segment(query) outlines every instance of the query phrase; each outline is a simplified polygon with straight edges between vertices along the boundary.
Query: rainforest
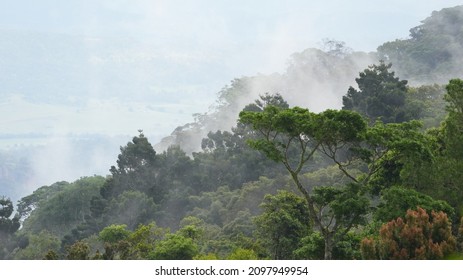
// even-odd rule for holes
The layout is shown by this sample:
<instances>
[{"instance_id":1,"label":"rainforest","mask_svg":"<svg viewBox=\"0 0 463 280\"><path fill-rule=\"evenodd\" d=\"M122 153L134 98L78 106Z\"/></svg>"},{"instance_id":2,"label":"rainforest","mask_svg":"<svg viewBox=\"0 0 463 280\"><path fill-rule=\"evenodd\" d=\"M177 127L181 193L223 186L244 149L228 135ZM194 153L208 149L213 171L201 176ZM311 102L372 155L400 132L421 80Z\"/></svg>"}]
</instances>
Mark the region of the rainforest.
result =
<instances>
[{"instance_id":1,"label":"rainforest","mask_svg":"<svg viewBox=\"0 0 463 280\"><path fill-rule=\"evenodd\" d=\"M339 259L346 260L369 259L383 260L400 259L463 259L463 5L436 11L411 30L409 38L386 42L370 53L355 52L340 41L325 40L323 48L310 48L292 56L284 74L245 76L233 80L220 91L211 112L196 115L193 122L180 126L158 143L152 143L141 127L127 143L120 143L119 153L105 176L89 174L71 182L61 181L39 187L15 201L6 193L0 193L0 259L73 260L294 260ZM2 163L0 172L8 173L11 180L0 182L12 188L17 180L27 180L27 164L0 152ZM334 97L339 109L321 109Z\"/></svg>"}]
</instances>

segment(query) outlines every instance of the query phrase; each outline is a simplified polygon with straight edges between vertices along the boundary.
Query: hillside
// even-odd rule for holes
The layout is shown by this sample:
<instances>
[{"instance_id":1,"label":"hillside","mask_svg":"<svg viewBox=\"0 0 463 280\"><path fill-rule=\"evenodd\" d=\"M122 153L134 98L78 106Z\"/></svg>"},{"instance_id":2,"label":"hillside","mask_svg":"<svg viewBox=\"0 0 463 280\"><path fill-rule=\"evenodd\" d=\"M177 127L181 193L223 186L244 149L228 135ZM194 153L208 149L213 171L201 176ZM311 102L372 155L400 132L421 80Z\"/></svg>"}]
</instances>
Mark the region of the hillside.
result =
<instances>
[{"instance_id":1,"label":"hillside","mask_svg":"<svg viewBox=\"0 0 463 280\"><path fill-rule=\"evenodd\" d=\"M378 47L378 56L383 59L392 63L398 75L414 84L428 84L437 83L442 84L454 77L462 76L461 61L463 46L463 6L456 7L443 9L439 11L434 11L431 16L423 20L421 25L411 28L409 38L385 43Z\"/></svg>"},{"instance_id":2,"label":"hillside","mask_svg":"<svg viewBox=\"0 0 463 280\"><path fill-rule=\"evenodd\" d=\"M177 128L169 137L165 137L155 148L162 150L172 144L179 144L187 151L197 151L201 140L209 131L222 130L230 130L238 116L238 112L247 104L257 99L260 94L269 93L280 93L290 104L305 107L317 112L330 108L335 109L341 108L341 97L345 95L349 86L355 86L354 81L360 71L372 64L376 64L381 60L392 64L397 76L408 81L409 85L414 86L438 84L445 84L452 78L462 76L461 61L463 46L462 32L463 20L463 5L432 12L431 16L422 21L421 25L411 28L409 38L386 42L377 48L377 52L371 53L356 52L347 47L344 43L333 40L325 40L322 49L307 49L299 53L295 53L288 61L288 66L285 73L237 78L221 90L215 105L212 110L204 114L197 114L196 121Z\"/></svg>"},{"instance_id":3,"label":"hillside","mask_svg":"<svg viewBox=\"0 0 463 280\"><path fill-rule=\"evenodd\" d=\"M460 68L456 62L462 31L456 29L463 18L462 6L435 12L412 31L409 39L385 43L374 53L355 52L341 42L327 40L323 49L307 49L292 56L284 73L237 78L223 88L209 112L195 115L195 121L178 128L155 146L141 129L116 152L107 176L88 174L72 182L60 181L39 187L15 203L0 192L0 259L347 259L447 259L463 257L463 138L463 82ZM0 183L12 189L16 180L31 180L29 162L7 153L1 153ZM72 165L77 153L95 153L93 139L81 139L67 161ZM76 102L56 94L56 102ZM97 158L86 157L85 165L93 164ZM98 144L109 149L105 139ZM447 38L445 47L441 43L441 38ZM7 74L8 79L14 81L14 75ZM46 160L38 164L51 165Z\"/></svg>"}]
</instances>

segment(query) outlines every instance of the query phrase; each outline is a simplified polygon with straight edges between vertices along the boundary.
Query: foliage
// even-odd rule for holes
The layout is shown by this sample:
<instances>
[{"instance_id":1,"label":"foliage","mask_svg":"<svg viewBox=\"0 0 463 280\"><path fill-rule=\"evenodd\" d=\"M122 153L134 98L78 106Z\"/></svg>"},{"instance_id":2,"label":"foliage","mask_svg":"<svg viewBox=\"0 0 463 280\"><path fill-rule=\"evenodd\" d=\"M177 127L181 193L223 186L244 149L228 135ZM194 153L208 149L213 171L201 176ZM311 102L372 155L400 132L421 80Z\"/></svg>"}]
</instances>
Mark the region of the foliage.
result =
<instances>
[{"instance_id":1,"label":"foliage","mask_svg":"<svg viewBox=\"0 0 463 280\"><path fill-rule=\"evenodd\" d=\"M396 67L399 74L407 79L411 79L415 82L420 83L445 83L450 79L455 77L456 73L461 73L461 59L463 40L461 36L461 28L463 21L463 6L443 9L440 11L434 11L431 16L422 21L422 24L410 29L410 38L388 42L378 47L378 53L381 58L393 63Z\"/></svg>"},{"instance_id":2,"label":"foliage","mask_svg":"<svg viewBox=\"0 0 463 280\"><path fill-rule=\"evenodd\" d=\"M376 122L373 126L369 128L366 134L366 142L364 147L356 148L355 152L366 162L369 164L369 172L363 181L368 181L368 185L372 193L376 195L382 190L400 184L404 178L402 175L404 171L413 169L417 163L432 162L433 157L431 140L420 132L421 123L414 121L408 122L384 124L380 122Z\"/></svg>"},{"instance_id":3,"label":"foliage","mask_svg":"<svg viewBox=\"0 0 463 280\"><path fill-rule=\"evenodd\" d=\"M396 77L394 72L390 71L392 64L385 64L382 60L379 65L373 65L361 72L360 77L355 79L358 85L358 90L352 87L350 87L347 93L343 98L343 109L356 111L370 120L370 123L381 120L386 123L407 121L404 108L407 89L407 80L400 80Z\"/></svg>"},{"instance_id":4,"label":"foliage","mask_svg":"<svg viewBox=\"0 0 463 280\"><path fill-rule=\"evenodd\" d=\"M363 195L361 185L354 183L348 183L344 188L330 187L318 187L313 190L313 199L316 204L322 223L328 228L334 223L333 227L337 227L340 229L350 229L350 224L355 224L360 225L366 222L364 214L368 212L369 200Z\"/></svg>"},{"instance_id":5,"label":"foliage","mask_svg":"<svg viewBox=\"0 0 463 280\"><path fill-rule=\"evenodd\" d=\"M239 248L235 250L226 258L229 260L257 260L258 258L257 254L252 250L248 249Z\"/></svg>"},{"instance_id":6,"label":"foliage","mask_svg":"<svg viewBox=\"0 0 463 280\"><path fill-rule=\"evenodd\" d=\"M260 138L255 140L249 140L249 144L254 148L262 152L271 159L281 163L285 166L297 188L304 198L308 206L309 216L315 227L320 230L325 240L325 258L331 258L334 244L354 226L363 221L363 217L366 213L368 201L362 197L364 192L359 187L355 192L348 191L339 196L349 194L349 203L343 204L335 201L338 196L334 194L326 196L321 194L314 196L302 185L300 174L304 166L308 161L313 159L315 153L319 152L334 161L343 172L347 176L355 182L359 182L346 170L350 163L344 164L340 155L349 145L353 148L362 140L366 132L366 124L360 115L354 112L330 110L317 114L298 107L283 109L267 105L262 112L241 111L239 122L252 125L253 129L260 134ZM337 215L337 207L344 210L347 216ZM324 211L325 206L331 207L328 213ZM331 218L327 218L326 214L331 214ZM348 210L344 207L355 207Z\"/></svg>"},{"instance_id":7,"label":"foliage","mask_svg":"<svg viewBox=\"0 0 463 280\"><path fill-rule=\"evenodd\" d=\"M318 232L314 231L305 237L301 239L300 247L294 251L295 259L301 259L318 260L324 258L324 245L325 247L323 236ZM333 259L343 259L348 260L357 259L361 258L360 249L360 235L350 232L340 239L336 244L333 249Z\"/></svg>"},{"instance_id":8,"label":"foliage","mask_svg":"<svg viewBox=\"0 0 463 280\"><path fill-rule=\"evenodd\" d=\"M0 197L0 241L18 230L20 226L19 219L19 215L16 215L12 218L10 218L14 211L13 204L9 198L4 197Z\"/></svg>"},{"instance_id":9,"label":"foliage","mask_svg":"<svg viewBox=\"0 0 463 280\"><path fill-rule=\"evenodd\" d=\"M447 92L444 97L447 102L446 110L448 114L447 118L444 123L443 131L446 148L449 151L448 156L452 158L459 159L463 159L463 80L457 79L451 79L446 87Z\"/></svg>"},{"instance_id":10,"label":"foliage","mask_svg":"<svg viewBox=\"0 0 463 280\"><path fill-rule=\"evenodd\" d=\"M45 254L44 260L58 260L59 258L58 254L54 251L53 250L49 250L46 255Z\"/></svg>"},{"instance_id":11,"label":"foliage","mask_svg":"<svg viewBox=\"0 0 463 280\"><path fill-rule=\"evenodd\" d=\"M80 241L79 241L68 247L66 259L71 260L87 260L89 259L90 249L89 245L84 242Z\"/></svg>"},{"instance_id":12,"label":"foliage","mask_svg":"<svg viewBox=\"0 0 463 280\"><path fill-rule=\"evenodd\" d=\"M154 220L154 216L158 208L153 199L147 196L146 194L139 191L126 191L110 201L107 210L107 214L103 216L109 223L119 223L126 224L131 231L136 228L139 224L148 223Z\"/></svg>"},{"instance_id":13,"label":"foliage","mask_svg":"<svg viewBox=\"0 0 463 280\"><path fill-rule=\"evenodd\" d=\"M11 252L11 247L14 247L14 234L20 227L20 217L17 213L11 218L14 210L12 201L10 199L0 195L0 260L8 257L10 250Z\"/></svg>"},{"instance_id":14,"label":"foliage","mask_svg":"<svg viewBox=\"0 0 463 280\"><path fill-rule=\"evenodd\" d=\"M246 140L256 138L256 133L246 125L239 123L230 132L219 130L215 132L209 132L206 138L203 139L201 145L203 153L192 153L198 169L198 174L204 174L201 180L201 189L205 191L210 191L220 186L226 185L233 189L241 187L244 183L257 180L261 176L273 178L281 172L279 166L260 153L252 149L246 144ZM244 107L243 111L259 112L268 106L274 106L278 108L289 108L287 102L278 94L272 95L266 94L261 96L255 102ZM240 177L235 175L240 173Z\"/></svg>"},{"instance_id":15,"label":"foliage","mask_svg":"<svg viewBox=\"0 0 463 280\"><path fill-rule=\"evenodd\" d=\"M295 259L301 259L318 260L324 258L324 248L325 244L323 236L318 232L314 231L303 237L300 241L300 246L294 251Z\"/></svg>"},{"instance_id":16,"label":"foliage","mask_svg":"<svg viewBox=\"0 0 463 280\"><path fill-rule=\"evenodd\" d=\"M29 241L27 246L18 250L14 252L13 257L14 259L27 260L40 260L45 258L49 251L59 252L61 246L59 238L49 232L44 230L36 234L31 234L28 238Z\"/></svg>"},{"instance_id":17,"label":"foliage","mask_svg":"<svg viewBox=\"0 0 463 280\"><path fill-rule=\"evenodd\" d=\"M99 188L103 185L104 179L98 176L93 177L85 177L78 180L71 184L63 182L55 184L49 187L43 187L26 198L21 200L18 207L27 218L24 222L24 229L33 233L37 233L44 229L46 229L61 238L66 234L70 233L71 229L82 223L90 212L90 199L99 194Z\"/></svg>"},{"instance_id":18,"label":"foliage","mask_svg":"<svg viewBox=\"0 0 463 280\"><path fill-rule=\"evenodd\" d=\"M116 225L111 225L103 229L99 234L99 239L104 242L104 253L102 257L105 259L148 259L155 251L157 245L165 236L170 230L159 227L154 222L149 224L141 224L133 231L128 230L126 224Z\"/></svg>"},{"instance_id":19,"label":"foliage","mask_svg":"<svg viewBox=\"0 0 463 280\"><path fill-rule=\"evenodd\" d=\"M451 231L451 225L445 213L432 211L430 217L423 208L419 208L416 210L408 210L404 220L400 217L385 224L380 228L378 242L371 238L362 239L362 254L364 258L375 258L377 253L380 259L442 259L455 251L456 247L456 240Z\"/></svg>"},{"instance_id":20,"label":"foliage","mask_svg":"<svg viewBox=\"0 0 463 280\"><path fill-rule=\"evenodd\" d=\"M310 228L310 223L307 206L305 200L288 191L280 191L275 195L266 195L261 206L264 210L262 214L253 219L257 226L257 233L258 239L262 240L262 244L266 248L271 259L294 259L293 252L297 247L301 238L307 235Z\"/></svg>"},{"instance_id":21,"label":"foliage","mask_svg":"<svg viewBox=\"0 0 463 280\"><path fill-rule=\"evenodd\" d=\"M384 191L381 197L381 201L374 214L374 218L379 221L384 222L392 220L400 217L404 218L408 209L416 210L418 207L428 212L432 211L445 213L449 217L454 217L455 211L447 202L439 200L435 200L432 198L415 190L396 186Z\"/></svg>"},{"instance_id":22,"label":"foliage","mask_svg":"<svg viewBox=\"0 0 463 280\"><path fill-rule=\"evenodd\" d=\"M130 231L126 230L127 226L123 224L118 225L114 224L104 228L99 234L99 237L102 241L110 243L116 243L127 238L130 234Z\"/></svg>"},{"instance_id":23,"label":"foliage","mask_svg":"<svg viewBox=\"0 0 463 280\"><path fill-rule=\"evenodd\" d=\"M168 260L191 260L194 256L198 254L198 247L196 243L190 238L177 234L168 234L165 239L160 241L157 246L155 251L149 255L149 259Z\"/></svg>"},{"instance_id":24,"label":"foliage","mask_svg":"<svg viewBox=\"0 0 463 280\"><path fill-rule=\"evenodd\" d=\"M463 166L461 140L461 124L463 120L461 112L461 100L463 95L462 84L460 80L456 79L450 81L446 87L447 91L445 95L447 115L446 118L440 127L427 131L424 135L428 152L432 156L428 157L412 156L403 165L400 171L400 177L401 185L415 189L436 199L444 200L457 210L457 214L461 216L463 209L461 203L462 199L463 179L461 170Z\"/></svg>"},{"instance_id":25,"label":"foliage","mask_svg":"<svg viewBox=\"0 0 463 280\"><path fill-rule=\"evenodd\" d=\"M112 177L107 180L101 191L101 196L105 199L109 200L113 198L117 197L126 191L139 191L153 198L154 202L160 202L164 197L166 190L160 182L155 168L157 163L156 153L151 144L140 129L140 136L133 137L132 141L128 142L126 146L120 148L121 153L118 155L117 166L112 166L110 170Z\"/></svg>"},{"instance_id":26,"label":"foliage","mask_svg":"<svg viewBox=\"0 0 463 280\"><path fill-rule=\"evenodd\" d=\"M219 93L218 101L208 114L196 114L194 122L178 128L170 138L175 144L157 153L142 131L123 147L108 177L85 177L71 183L61 182L39 188L18 202L17 216L13 216L13 203L7 198L0 199L0 258L39 259L280 259L359 259L361 250L363 258L447 258L461 255L463 200L463 80L452 79L446 87L437 84L410 87L396 76L392 69L406 79L433 81L461 68L461 16L455 8L435 13L418 27L411 30L411 39L388 43L378 48L385 61L364 69L356 80L358 88L350 88L343 100L344 110L331 110L315 113L301 107L290 107L280 94L264 94L252 104L244 106L255 97L255 87L273 92L284 88L291 104L306 106L313 102L311 91L327 93L316 97L318 106L327 98L326 107L335 105L330 92L344 92L333 80L350 81L359 65L354 58L366 59L369 55L352 52L343 42L325 41L325 51L309 49L292 57L286 74L236 79ZM9 173L8 165L19 161L3 156L0 169ZM296 100L292 93L300 91L308 92L302 100ZM229 128L235 125L230 131L223 130L224 121ZM388 62L400 60L393 68ZM459 233L455 242L451 233ZM235 119L241 109L239 123Z\"/></svg>"},{"instance_id":27,"label":"foliage","mask_svg":"<svg viewBox=\"0 0 463 280\"><path fill-rule=\"evenodd\" d=\"M205 255L201 254L197 255L194 257L193 256L193 260L217 260L219 259L216 254L212 253L209 253Z\"/></svg>"},{"instance_id":28,"label":"foliage","mask_svg":"<svg viewBox=\"0 0 463 280\"><path fill-rule=\"evenodd\" d=\"M25 219L29 217L32 211L36 209L41 201L44 201L49 198L69 184L68 182L63 181L57 182L49 186L43 186L37 189L30 195L24 197L19 200L18 205L18 212L22 219Z\"/></svg>"},{"instance_id":29,"label":"foliage","mask_svg":"<svg viewBox=\"0 0 463 280\"><path fill-rule=\"evenodd\" d=\"M148 259L150 255L155 249L157 244L166 234L169 230L158 227L154 222L147 225L140 224L137 229L128 236L127 241L131 244L130 255L130 259Z\"/></svg>"},{"instance_id":30,"label":"foliage","mask_svg":"<svg viewBox=\"0 0 463 280\"><path fill-rule=\"evenodd\" d=\"M437 84L431 85L422 85L418 87L409 87L406 95L405 104L405 119L410 119L419 120L423 122L423 128L429 128L438 127L444 119L446 114L445 109L445 102L443 97L445 93L445 87Z\"/></svg>"}]
</instances>

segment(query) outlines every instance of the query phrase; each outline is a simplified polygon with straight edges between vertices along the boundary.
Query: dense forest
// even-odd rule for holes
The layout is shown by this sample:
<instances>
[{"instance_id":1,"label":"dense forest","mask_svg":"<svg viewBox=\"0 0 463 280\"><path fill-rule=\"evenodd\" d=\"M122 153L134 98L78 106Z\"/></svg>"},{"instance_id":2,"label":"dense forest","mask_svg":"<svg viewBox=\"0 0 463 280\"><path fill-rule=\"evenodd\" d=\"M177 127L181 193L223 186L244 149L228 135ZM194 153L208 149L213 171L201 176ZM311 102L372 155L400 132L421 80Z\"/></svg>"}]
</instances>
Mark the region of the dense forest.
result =
<instances>
[{"instance_id":1,"label":"dense forest","mask_svg":"<svg viewBox=\"0 0 463 280\"><path fill-rule=\"evenodd\" d=\"M59 182L39 188L16 203L0 194L0 259L267 259L461 259L463 255L463 85L460 56L463 48L463 6L436 11L420 25L410 30L410 39L384 43L375 54L355 53L341 42L327 41L325 50L309 49L292 57L286 74L237 78L221 90L214 113L196 115L196 121L179 128L157 146L151 144L142 130L121 148L108 176L87 176L73 182ZM291 93L310 85L295 78L302 73L324 82L317 83L319 94L336 91L341 109L320 111L306 109L318 96L307 96L302 101ZM373 62L343 88L333 81L346 80L361 65L358 61ZM257 82L271 87L257 98L251 94L250 84ZM231 129L221 129L219 123L229 125Z\"/></svg>"}]
</instances>

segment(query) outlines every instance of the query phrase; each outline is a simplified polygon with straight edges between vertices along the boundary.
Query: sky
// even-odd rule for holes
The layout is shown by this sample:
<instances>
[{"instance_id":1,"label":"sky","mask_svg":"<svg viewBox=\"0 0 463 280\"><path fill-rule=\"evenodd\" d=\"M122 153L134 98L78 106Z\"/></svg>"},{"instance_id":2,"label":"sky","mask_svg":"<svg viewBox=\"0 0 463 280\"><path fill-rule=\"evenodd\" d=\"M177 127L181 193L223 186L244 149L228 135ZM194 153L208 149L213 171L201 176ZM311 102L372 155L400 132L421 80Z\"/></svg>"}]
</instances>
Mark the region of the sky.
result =
<instances>
[{"instance_id":1,"label":"sky","mask_svg":"<svg viewBox=\"0 0 463 280\"><path fill-rule=\"evenodd\" d=\"M305 0L181 0L0 0L0 38L15 38L15 34L26 34L30 39L21 42L19 47L8 42L0 42L0 136L0 149L19 144L44 143L55 140L56 165L50 165L48 150L36 165L48 176L54 170L56 175L52 180L69 179L76 173L62 179L64 173L57 167L69 166L58 159L66 156L68 151L74 149L61 137L70 134L74 136L99 133L113 137L123 135L127 139L136 134L138 129L143 129L153 144L169 134L177 127L194 120L193 113L205 113L216 100L218 92L235 78L259 74L284 73L291 54L313 47L320 47L324 38L342 41L355 51L373 51L384 42L408 37L409 29L418 25L435 10L460 5L462 0L334 0L315 1ZM119 145L125 144L117 142L107 160L97 161L96 169L81 168L81 175L103 172L115 161ZM34 89L42 90L41 94L68 94L69 104L57 104L52 100L35 100L28 97ZM47 42L48 38L81 38L67 42ZM83 42L84 46L76 46L80 53L72 57L73 41ZM92 94L71 91L82 86ZM72 102L82 97L88 98L75 107ZM127 93L126 97L112 92L118 89ZM89 59L84 64L72 60ZM6 61L10 61L9 69L4 69ZM73 64L69 67L65 67L68 60ZM51 137L39 139L42 134ZM73 160L65 159L71 166ZM42 71L48 71L49 75L43 75Z\"/></svg>"},{"instance_id":2,"label":"sky","mask_svg":"<svg viewBox=\"0 0 463 280\"><path fill-rule=\"evenodd\" d=\"M172 51L169 55L175 56L179 59L188 59L191 55L200 60L220 60L236 75L251 75L257 72L282 72L289 54L317 45L324 38L330 38L346 42L353 50L366 51L374 51L378 45L389 40L408 37L408 29L417 25L434 10L459 5L462 1L450 0L352 0L348 1L340 0L309 1L305 0L266 0L258 1L237 0L231 1L217 0L73 0L62 1L58 0L0 0L0 29L24 30L109 37L130 37L138 40L156 43ZM228 81L234 77L227 77Z\"/></svg>"}]
</instances>

